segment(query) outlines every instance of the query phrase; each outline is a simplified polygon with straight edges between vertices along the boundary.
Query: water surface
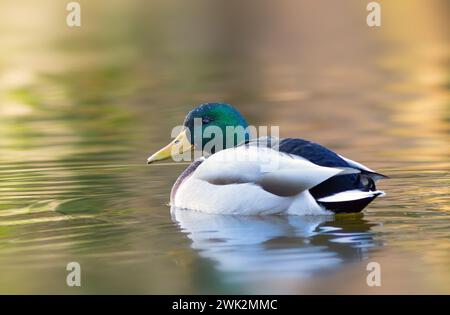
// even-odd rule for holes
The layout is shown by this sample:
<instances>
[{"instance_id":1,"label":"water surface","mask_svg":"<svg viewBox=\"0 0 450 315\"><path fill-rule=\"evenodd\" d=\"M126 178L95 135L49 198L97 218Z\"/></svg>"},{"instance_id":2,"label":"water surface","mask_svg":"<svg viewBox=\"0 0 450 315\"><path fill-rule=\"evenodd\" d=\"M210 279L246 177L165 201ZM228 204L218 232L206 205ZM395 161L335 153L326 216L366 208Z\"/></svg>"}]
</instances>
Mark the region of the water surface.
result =
<instances>
[{"instance_id":1,"label":"water surface","mask_svg":"<svg viewBox=\"0 0 450 315\"><path fill-rule=\"evenodd\" d=\"M383 2L383 27L372 31L365 23L365 6L358 1L346 1L341 4L260 1L257 10L254 2L213 4L202 0L189 5L171 1L82 2L83 22L81 29L66 28L64 7L51 0L28 6L5 0L0 5L0 34L2 48L0 67L0 293L450 293L450 272L449 133L450 129L448 5L443 1L425 5L418 1L402 5ZM280 125L281 135L312 139L392 177L379 185L388 195L375 201L362 214L318 217L260 217L218 216L172 210L167 206L171 185L187 165L171 163L145 165L147 156L169 141L172 128L181 123L188 110L198 103L219 100L236 105L253 125ZM82 287L66 287L66 263L76 261L82 265ZM375 261L382 266L382 287L367 287L367 263ZM410 33L410 24L416 25L417 33Z\"/></svg>"}]
</instances>

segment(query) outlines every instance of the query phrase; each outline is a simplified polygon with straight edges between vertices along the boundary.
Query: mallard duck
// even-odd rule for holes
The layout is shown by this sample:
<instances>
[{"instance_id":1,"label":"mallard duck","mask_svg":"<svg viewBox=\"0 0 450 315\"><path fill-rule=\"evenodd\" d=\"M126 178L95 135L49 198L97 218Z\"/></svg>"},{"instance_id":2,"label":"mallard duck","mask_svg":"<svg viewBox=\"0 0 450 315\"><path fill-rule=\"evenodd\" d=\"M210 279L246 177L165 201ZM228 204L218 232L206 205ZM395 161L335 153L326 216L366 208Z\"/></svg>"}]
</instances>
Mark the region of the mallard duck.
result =
<instances>
[{"instance_id":1,"label":"mallard duck","mask_svg":"<svg viewBox=\"0 0 450 315\"><path fill-rule=\"evenodd\" d=\"M166 146L149 157L148 164L189 153L193 148L204 153L197 159L178 177L171 190L170 203L172 207L199 211L214 214L262 215L271 214L304 215L359 212L378 196L385 195L382 191L376 189L375 181L387 177L359 163L344 157L317 143L297 138L251 138L249 125L240 112L229 104L221 103L207 103L198 106L188 113L184 121L182 131ZM209 143L215 134L216 146ZM230 130L234 130L233 135L229 136Z\"/></svg>"}]
</instances>

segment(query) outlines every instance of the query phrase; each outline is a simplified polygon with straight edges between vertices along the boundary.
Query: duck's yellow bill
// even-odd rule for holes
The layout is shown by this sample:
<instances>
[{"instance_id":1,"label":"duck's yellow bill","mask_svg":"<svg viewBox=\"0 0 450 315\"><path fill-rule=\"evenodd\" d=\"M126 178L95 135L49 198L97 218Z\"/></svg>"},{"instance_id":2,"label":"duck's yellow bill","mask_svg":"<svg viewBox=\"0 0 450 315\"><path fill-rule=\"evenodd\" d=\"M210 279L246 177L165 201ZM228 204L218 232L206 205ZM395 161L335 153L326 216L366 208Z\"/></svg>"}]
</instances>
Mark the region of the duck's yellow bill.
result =
<instances>
[{"instance_id":1,"label":"duck's yellow bill","mask_svg":"<svg viewBox=\"0 0 450 315\"><path fill-rule=\"evenodd\" d=\"M193 145L191 144L187 134L187 129L185 129L171 142L166 146L155 153L148 158L147 163L148 164L158 161L167 159L171 157L175 157L183 153L192 149Z\"/></svg>"}]
</instances>

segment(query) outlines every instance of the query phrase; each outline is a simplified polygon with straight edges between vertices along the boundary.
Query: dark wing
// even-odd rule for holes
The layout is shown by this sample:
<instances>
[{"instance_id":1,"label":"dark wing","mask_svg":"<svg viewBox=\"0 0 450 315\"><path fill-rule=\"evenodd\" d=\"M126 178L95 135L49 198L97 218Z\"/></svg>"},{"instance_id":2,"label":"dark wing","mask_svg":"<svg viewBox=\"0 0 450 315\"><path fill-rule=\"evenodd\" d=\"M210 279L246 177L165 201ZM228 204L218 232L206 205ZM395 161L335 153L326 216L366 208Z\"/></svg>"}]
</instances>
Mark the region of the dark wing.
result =
<instances>
[{"instance_id":1,"label":"dark wing","mask_svg":"<svg viewBox=\"0 0 450 315\"><path fill-rule=\"evenodd\" d=\"M333 167L346 167L358 169L362 173L356 174L347 174L335 176L310 189L310 192L316 200L317 199L345 191L359 189L357 190L368 191L376 190L375 183L375 179L385 176L374 172L370 172L362 168L356 167L355 164L347 162L346 160L334 152L319 144L306 140L295 138L287 138L279 140L278 145L278 151L300 156L320 166Z\"/></svg>"},{"instance_id":2,"label":"dark wing","mask_svg":"<svg viewBox=\"0 0 450 315\"><path fill-rule=\"evenodd\" d=\"M323 146L319 144L309 141L301 139L295 138L287 138L279 140L279 151L291 154L300 156L318 165L328 167L352 167L346 161L337 154Z\"/></svg>"}]
</instances>

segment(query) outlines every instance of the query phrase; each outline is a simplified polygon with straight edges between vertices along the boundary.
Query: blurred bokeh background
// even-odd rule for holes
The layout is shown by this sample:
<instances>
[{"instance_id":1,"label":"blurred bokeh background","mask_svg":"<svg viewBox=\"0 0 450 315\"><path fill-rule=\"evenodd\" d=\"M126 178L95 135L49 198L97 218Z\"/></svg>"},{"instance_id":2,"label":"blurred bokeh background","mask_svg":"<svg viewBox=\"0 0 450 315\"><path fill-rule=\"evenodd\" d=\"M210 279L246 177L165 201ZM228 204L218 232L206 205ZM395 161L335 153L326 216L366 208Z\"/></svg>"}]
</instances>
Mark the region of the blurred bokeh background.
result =
<instances>
[{"instance_id":1,"label":"blurred bokeh background","mask_svg":"<svg viewBox=\"0 0 450 315\"><path fill-rule=\"evenodd\" d=\"M450 81L449 32L450 5L448 1L381 1L381 27L370 28L366 23L366 0L325 1L225 0L218 1L130 0L81 1L81 28L66 26L66 2L58 0L24 1L2 0L0 6L0 293L446 293L450 293L450 206L449 199ZM280 125L281 136L301 137L315 141L393 177L380 186L388 195L375 201L362 215L331 218L237 218L171 217L167 206L171 185L186 165L144 165L148 154L169 141L171 131L194 105L210 101L223 101L235 105L253 125ZM82 287L69 289L66 284L66 263L77 260L82 266ZM382 264L382 287L366 286L366 264L372 260Z\"/></svg>"}]
</instances>

